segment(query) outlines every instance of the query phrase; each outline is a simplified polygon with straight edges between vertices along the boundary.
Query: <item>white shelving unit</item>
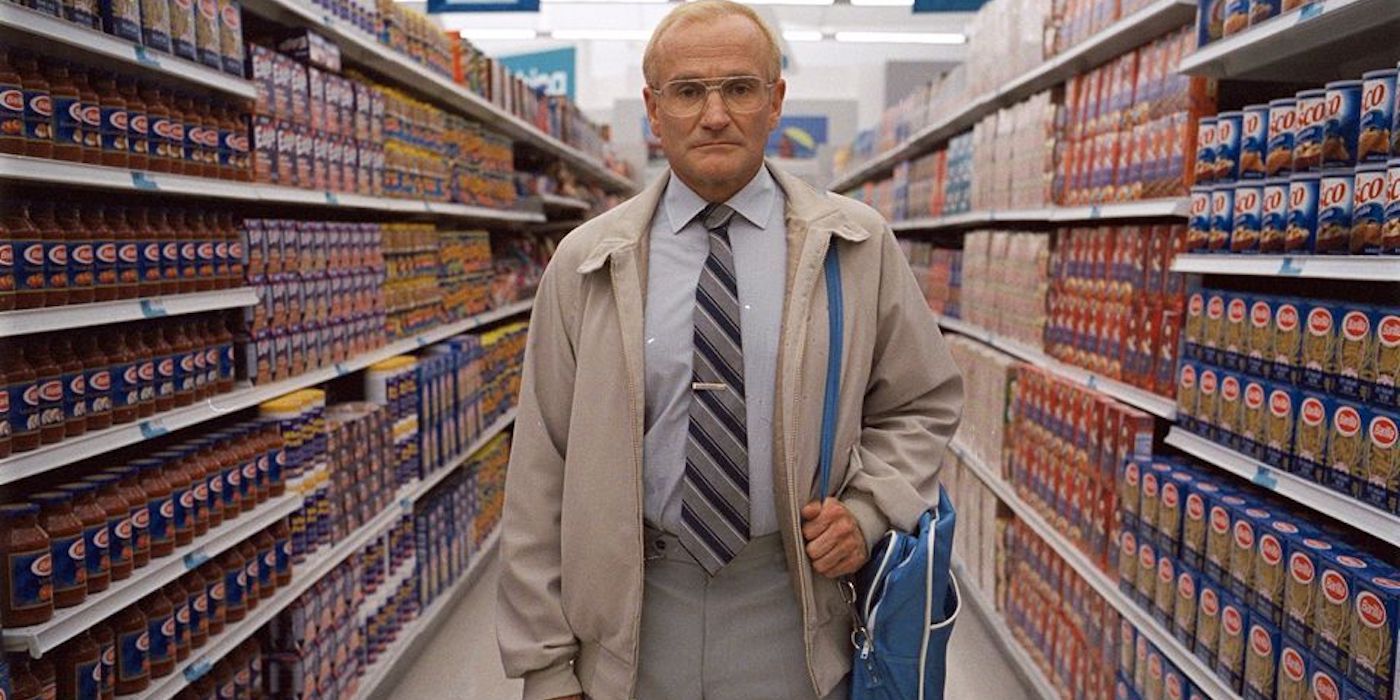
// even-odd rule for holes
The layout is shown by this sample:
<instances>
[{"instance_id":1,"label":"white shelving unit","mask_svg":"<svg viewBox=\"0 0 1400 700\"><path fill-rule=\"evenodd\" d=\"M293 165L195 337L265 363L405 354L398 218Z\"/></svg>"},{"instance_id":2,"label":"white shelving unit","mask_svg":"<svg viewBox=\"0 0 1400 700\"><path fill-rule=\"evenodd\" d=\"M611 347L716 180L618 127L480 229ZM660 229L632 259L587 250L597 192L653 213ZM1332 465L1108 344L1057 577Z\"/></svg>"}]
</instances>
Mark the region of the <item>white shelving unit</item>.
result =
<instances>
[{"instance_id":1,"label":"white shelving unit","mask_svg":"<svg viewBox=\"0 0 1400 700\"><path fill-rule=\"evenodd\" d=\"M1034 209L1011 210L975 211L939 217L921 218L892 222L890 227L897 232L924 231L955 229L1009 223L1045 223L1124 220L1146 218L1181 218L1186 216L1189 202L1181 197L1145 201L1069 207L1053 207Z\"/></svg>"},{"instance_id":2,"label":"white shelving unit","mask_svg":"<svg viewBox=\"0 0 1400 700\"><path fill-rule=\"evenodd\" d=\"M171 555L152 560L151 564L135 571L130 578L113 583L107 590L90 596L79 606L57 610L53 618L44 624L2 630L4 647L7 651L24 651L37 658L141 599L287 516L300 507L302 498L290 483L287 494L263 504L254 510L211 530L191 544L179 548Z\"/></svg>"},{"instance_id":3,"label":"white shelving unit","mask_svg":"<svg viewBox=\"0 0 1400 700\"><path fill-rule=\"evenodd\" d=\"M1180 66L1180 72L1218 78L1264 80L1296 83L1302 81L1320 81L1359 76L1362 71L1393 66L1400 57L1400 42L1395 42L1396 32L1400 30L1400 4L1392 0L1316 0L1292 12L1278 16L1235 35L1211 43L1184 58Z\"/></svg>"},{"instance_id":4,"label":"white shelving unit","mask_svg":"<svg viewBox=\"0 0 1400 700\"><path fill-rule=\"evenodd\" d=\"M1172 400L1138 388L1056 360L1039 350L991 332L979 326L957 319L935 314L936 319L940 327L974 339L1007 353L1025 362L1050 371L1060 377L1108 395L1120 401L1167 420L1175 420L1176 406Z\"/></svg>"},{"instance_id":5,"label":"white shelving unit","mask_svg":"<svg viewBox=\"0 0 1400 700\"><path fill-rule=\"evenodd\" d=\"M190 314L251 306L258 303L258 292L252 288L233 289L166 296L0 312L0 338L138 320Z\"/></svg>"},{"instance_id":6,"label":"white shelving unit","mask_svg":"<svg viewBox=\"0 0 1400 700\"><path fill-rule=\"evenodd\" d=\"M530 310L534 302L524 301L435 329L389 345L336 365L263 386L247 386L187 407L164 413L145 420L93 432L32 451L13 455L0 461L0 485L10 483L174 431L223 416L247 408L300 389L316 385L359 370L386 359L438 342L447 338Z\"/></svg>"},{"instance_id":7,"label":"white shelving unit","mask_svg":"<svg viewBox=\"0 0 1400 700\"><path fill-rule=\"evenodd\" d=\"M372 37L346 21L330 15L307 0L251 0L243 4L244 10L284 25L308 27L335 41L341 49L342 57L422 94L439 103L450 106L517 140L561 159L590 179L616 192L630 193L636 190L634 183L608 169L597 159L548 134L443 76L378 42Z\"/></svg>"},{"instance_id":8,"label":"white shelving unit","mask_svg":"<svg viewBox=\"0 0 1400 700\"><path fill-rule=\"evenodd\" d=\"M1009 660L1016 673L1040 700L1059 700L1059 696L1054 687L1037 666L1029 653L1017 640L1004 618L973 578L967 575L961 562L955 558L952 563L952 573L958 580L963 603L972 609L982 621L1005 658Z\"/></svg>"},{"instance_id":9,"label":"white shelving unit","mask_svg":"<svg viewBox=\"0 0 1400 700\"><path fill-rule=\"evenodd\" d=\"M1172 634L1154 619L1149 613L1119 591L1116 582L1100 569L1022 499L996 472L955 441L950 445L954 451L990 490L1063 559L1101 596L1156 646L1162 654L1212 700L1242 700L1240 696L1216 677L1212 670L1181 645Z\"/></svg>"},{"instance_id":10,"label":"white shelving unit","mask_svg":"<svg viewBox=\"0 0 1400 700\"><path fill-rule=\"evenodd\" d=\"M257 184L190 176L150 172L10 155L0 155L0 180L23 183L86 187L129 192L151 192L236 201L424 216L445 217L509 224L543 223L545 219L541 213L416 200L369 196Z\"/></svg>"},{"instance_id":11,"label":"white shelving unit","mask_svg":"<svg viewBox=\"0 0 1400 700\"><path fill-rule=\"evenodd\" d=\"M1340 521L1395 546L1400 547L1400 517L1389 513L1292 474L1283 471L1176 427L1172 427L1165 442L1235 476L1249 480L1256 485L1307 508Z\"/></svg>"},{"instance_id":12,"label":"white shelving unit","mask_svg":"<svg viewBox=\"0 0 1400 700\"><path fill-rule=\"evenodd\" d=\"M353 697L357 700L366 700L383 696L390 689L386 682L398 676L405 669L404 662L411 662L422 647L445 620L445 616L477 581L487 562L497 553L501 531L497 528L483 543L460 578L453 583L411 622L400 631L399 637L380 659L370 667L360 681L358 693Z\"/></svg>"},{"instance_id":13,"label":"white shelving unit","mask_svg":"<svg viewBox=\"0 0 1400 700\"><path fill-rule=\"evenodd\" d=\"M1300 256L1201 254L1177 254L1171 271L1185 273L1344 280L1357 281L1390 282L1400 281L1400 258L1379 256Z\"/></svg>"},{"instance_id":14,"label":"white shelving unit","mask_svg":"<svg viewBox=\"0 0 1400 700\"><path fill-rule=\"evenodd\" d=\"M1088 40L990 92L967 100L964 108L918 131L908 140L841 175L828 188L841 192L892 169L895 164L908 159L965 130L987 115L1064 81L1138 46L1161 34L1184 25L1195 15L1196 2L1192 0L1159 0L1123 19Z\"/></svg>"},{"instance_id":15,"label":"white shelving unit","mask_svg":"<svg viewBox=\"0 0 1400 700\"><path fill-rule=\"evenodd\" d=\"M591 205L586 201L576 198L552 194L544 194L537 197L542 207L548 210L562 211L571 213L580 214L588 211Z\"/></svg>"},{"instance_id":16,"label":"white shelving unit","mask_svg":"<svg viewBox=\"0 0 1400 700\"><path fill-rule=\"evenodd\" d=\"M430 479L402 487L396 500L398 507L389 507L329 549L312 556L307 562L294 568L292 584L279 590L274 597L260 603L257 609L240 622L229 625L222 634L197 654L178 666L175 673L162 679L137 697L143 700L169 700L190 683L196 681L210 670L217 662L267 623L343 561L390 528L403 516L412 513L414 504L441 480L467 462L474 453L510 425L516 415L513 410L489 428L451 465L434 474L435 480ZM480 560L469 568L457 585L473 579ZM412 640L417 629L413 624L402 632L402 639ZM494 533L481 551L486 552L493 546L498 535ZM454 595L454 591L439 597L440 602Z\"/></svg>"},{"instance_id":17,"label":"white shelving unit","mask_svg":"<svg viewBox=\"0 0 1400 700\"><path fill-rule=\"evenodd\" d=\"M302 564L293 568L293 579L287 587L279 589L273 597L260 602L257 608L241 621L227 625L220 635L211 638L208 644L184 662L177 665L175 672L156 681L145 691L132 697L142 700L170 700L184 688L210 671L219 660L225 657L350 556L393 526L404 513L401 509L391 507L382 512L330 548L319 551Z\"/></svg>"},{"instance_id":18,"label":"white shelving unit","mask_svg":"<svg viewBox=\"0 0 1400 700\"><path fill-rule=\"evenodd\" d=\"M214 91L226 96L250 100L256 97L256 87L249 81L170 54L148 49L108 34L10 3L0 4L0 43L37 49L61 47L66 57L81 58L138 72L169 84Z\"/></svg>"}]
</instances>

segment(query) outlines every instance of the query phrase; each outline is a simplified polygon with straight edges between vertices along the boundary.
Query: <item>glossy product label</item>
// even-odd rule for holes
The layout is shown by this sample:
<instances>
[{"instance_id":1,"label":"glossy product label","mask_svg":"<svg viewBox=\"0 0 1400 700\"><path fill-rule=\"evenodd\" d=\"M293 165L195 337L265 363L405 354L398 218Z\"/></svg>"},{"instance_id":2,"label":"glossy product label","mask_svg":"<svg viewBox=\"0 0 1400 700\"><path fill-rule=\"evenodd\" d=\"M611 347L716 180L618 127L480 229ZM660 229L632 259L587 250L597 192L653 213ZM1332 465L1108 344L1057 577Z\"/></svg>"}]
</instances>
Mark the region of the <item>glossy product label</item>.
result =
<instances>
[{"instance_id":1,"label":"glossy product label","mask_svg":"<svg viewBox=\"0 0 1400 700\"><path fill-rule=\"evenodd\" d=\"M45 266L48 287L63 288L68 285L68 245L62 241L47 240L44 242Z\"/></svg>"},{"instance_id":2,"label":"glossy product label","mask_svg":"<svg viewBox=\"0 0 1400 700\"><path fill-rule=\"evenodd\" d=\"M56 144L75 145L81 146L83 142L83 133L82 104L77 97L67 96L51 97L51 103L54 114L54 140Z\"/></svg>"},{"instance_id":3,"label":"glossy product label","mask_svg":"<svg viewBox=\"0 0 1400 700\"><path fill-rule=\"evenodd\" d=\"M138 404L140 400L140 381L138 364L133 362L128 364L113 364L110 375L112 384L111 396L113 408L127 408Z\"/></svg>"},{"instance_id":4,"label":"glossy product label","mask_svg":"<svg viewBox=\"0 0 1400 700\"><path fill-rule=\"evenodd\" d=\"M243 464L240 485L240 494L245 501L253 495L258 479L258 467L256 459Z\"/></svg>"},{"instance_id":5,"label":"glossy product label","mask_svg":"<svg viewBox=\"0 0 1400 700\"><path fill-rule=\"evenodd\" d=\"M26 137L30 140L51 141L53 137L53 105L48 91L24 89L25 108L24 115Z\"/></svg>"},{"instance_id":6,"label":"glossy product label","mask_svg":"<svg viewBox=\"0 0 1400 700\"><path fill-rule=\"evenodd\" d=\"M180 267L180 245L176 242L167 242L160 246L160 253L162 273L165 279L178 279Z\"/></svg>"},{"instance_id":7,"label":"glossy product label","mask_svg":"<svg viewBox=\"0 0 1400 700\"><path fill-rule=\"evenodd\" d=\"M102 676L102 696L111 697L115 695L116 672L117 654L115 639L111 643L100 645L101 656L100 669Z\"/></svg>"},{"instance_id":8,"label":"glossy product label","mask_svg":"<svg viewBox=\"0 0 1400 700\"><path fill-rule=\"evenodd\" d=\"M96 241L93 248L94 272L97 285L109 287L117 283L118 279L117 275L118 245L115 241Z\"/></svg>"},{"instance_id":9,"label":"glossy product label","mask_svg":"<svg viewBox=\"0 0 1400 700\"><path fill-rule=\"evenodd\" d=\"M141 39L140 10L135 0L101 0L101 8L104 30L128 41L139 43Z\"/></svg>"},{"instance_id":10,"label":"glossy product label","mask_svg":"<svg viewBox=\"0 0 1400 700\"><path fill-rule=\"evenodd\" d=\"M1345 250L1349 241L1354 199L1353 187L1354 181L1352 171L1347 170L1334 173L1330 171L1324 174L1320 184L1318 203L1317 234L1317 242L1316 247L1318 252L1335 251L1341 252Z\"/></svg>"},{"instance_id":11,"label":"glossy product label","mask_svg":"<svg viewBox=\"0 0 1400 700\"><path fill-rule=\"evenodd\" d=\"M102 690L102 674L101 661L100 657L88 663L81 663L76 665L73 671L73 686L76 691L75 698L84 700L92 698L100 698Z\"/></svg>"},{"instance_id":12,"label":"glossy product label","mask_svg":"<svg viewBox=\"0 0 1400 700\"><path fill-rule=\"evenodd\" d=\"M1242 114L1238 112L1221 113L1217 118L1216 135L1215 170L1216 180L1233 181L1239 176L1239 161L1241 142Z\"/></svg>"},{"instance_id":13,"label":"glossy product label","mask_svg":"<svg viewBox=\"0 0 1400 700\"><path fill-rule=\"evenodd\" d=\"M281 576L290 572L292 556L292 545L290 537L278 539L274 548L276 559L275 567L277 575Z\"/></svg>"},{"instance_id":14,"label":"glossy product label","mask_svg":"<svg viewBox=\"0 0 1400 700\"><path fill-rule=\"evenodd\" d=\"M1319 168L1322 162L1322 147L1325 125L1325 90L1310 90L1299 94L1297 100L1293 171L1298 172Z\"/></svg>"},{"instance_id":15,"label":"glossy product label","mask_svg":"<svg viewBox=\"0 0 1400 700\"><path fill-rule=\"evenodd\" d=\"M1268 147L1268 133L1269 107L1261 105L1244 109L1240 137L1240 178L1263 178L1266 173L1265 160Z\"/></svg>"},{"instance_id":16,"label":"glossy product label","mask_svg":"<svg viewBox=\"0 0 1400 700\"><path fill-rule=\"evenodd\" d=\"M224 480L223 498L225 504L230 504L234 503L236 498L242 493L241 485L242 483L241 470L236 464L223 472Z\"/></svg>"},{"instance_id":17,"label":"glossy product label","mask_svg":"<svg viewBox=\"0 0 1400 700\"><path fill-rule=\"evenodd\" d=\"M61 375L60 381L63 387L63 405L65 418L83 418L87 415L86 386L85 376L80 372Z\"/></svg>"},{"instance_id":18,"label":"glossy product label","mask_svg":"<svg viewBox=\"0 0 1400 700\"><path fill-rule=\"evenodd\" d=\"M178 361L175 366L175 382L179 391L193 391L196 384L196 366L195 351L178 355Z\"/></svg>"},{"instance_id":19,"label":"glossy product label","mask_svg":"<svg viewBox=\"0 0 1400 700\"><path fill-rule=\"evenodd\" d=\"M130 561L133 555L132 546L132 527L129 517L117 517L109 520L107 524L109 557L112 565L124 564Z\"/></svg>"},{"instance_id":20,"label":"glossy product label","mask_svg":"<svg viewBox=\"0 0 1400 700\"><path fill-rule=\"evenodd\" d=\"M169 542L173 540L172 523L175 509L173 498L167 497L158 501L152 501L148 509L149 519L149 534L152 544Z\"/></svg>"},{"instance_id":21,"label":"glossy product label","mask_svg":"<svg viewBox=\"0 0 1400 700\"><path fill-rule=\"evenodd\" d=\"M149 617L147 625L150 645L149 654L149 659L152 664L169 660L174 656L175 636L175 622L173 614L157 617L153 616Z\"/></svg>"},{"instance_id":22,"label":"glossy product label","mask_svg":"<svg viewBox=\"0 0 1400 700\"><path fill-rule=\"evenodd\" d=\"M1358 158L1360 162L1385 162L1389 154L1389 144L1394 135L1392 131L1395 120L1397 70L1385 70L1367 74L1364 78L1361 96L1361 111L1358 142Z\"/></svg>"},{"instance_id":23,"label":"glossy product label","mask_svg":"<svg viewBox=\"0 0 1400 700\"><path fill-rule=\"evenodd\" d=\"M162 256L160 243L152 241L146 241L140 244L140 254L137 264L138 275L141 280L150 281L159 280L161 275L160 269Z\"/></svg>"},{"instance_id":24,"label":"glossy product label","mask_svg":"<svg viewBox=\"0 0 1400 700\"><path fill-rule=\"evenodd\" d=\"M49 548L20 552L13 552L8 555L7 562L10 584L10 608L16 610L26 610L51 604L53 591L52 568L52 558Z\"/></svg>"},{"instance_id":25,"label":"glossy product label","mask_svg":"<svg viewBox=\"0 0 1400 700\"><path fill-rule=\"evenodd\" d=\"M1384 224L1387 195L1386 190L1386 173L1384 167L1374 166L1364 166L1355 172L1354 195L1350 241L1350 252L1355 253L1378 254L1382 249L1382 228Z\"/></svg>"},{"instance_id":26,"label":"glossy product label","mask_svg":"<svg viewBox=\"0 0 1400 700\"><path fill-rule=\"evenodd\" d=\"M150 124L149 116L144 113L134 112L129 112L128 123L130 128L128 133L130 152L134 154L146 155L151 153Z\"/></svg>"},{"instance_id":27,"label":"glossy product label","mask_svg":"<svg viewBox=\"0 0 1400 700\"><path fill-rule=\"evenodd\" d=\"M99 415L109 412L112 407L112 382L110 369L106 367L94 368L86 374L84 379L86 386L88 415Z\"/></svg>"},{"instance_id":28,"label":"glossy product label","mask_svg":"<svg viewBox=\"0 0 1400 700\"><path fill-rule=\"evenodd\" d=\"M138 550L148 550L150 543L150 515L148 507L144 505L138 505L131 510L130 521L133 545Z\"/></svg>"},{"instance_id":29,"label":"glossy product label","mask_svg":"<svg viewBox=\"0 0 1400 700\"><path fill-rule=\"evenodd\" d=\"M1341 83L1328 85L1324 100L1325 110L1323 156L1323 166L1328 167L1350 167L1356 165L1359 128L1361 93L1361 81L1345 81Z\"/></svg>"},{"instance_id":30,"label":"glossy product label","mask_svg":"<svg viewBox=\"0 0 1400 700\"><path fill-rule=\"evenodd\" d=\"M231 342L220 346L221 352L219 364L219 374L220 378L232 378L234 375L234 348Z\"/></svg>"},{"instance_id":31,"label":"glossy product label","mask_svg":"<svg viewBox=\"0 0 1400 700\"><path fill-rule=\"evenodd\" d=\"M103 106L100 110L101 125L100 130L102 150L106 152L119 153L126 153L129 148L128 136L129 124L129 114L125 109L111 106Z\"/></svg>"},{"instance_id":32,"label":"glossy product label","mask_svg":"<svg viewBox=\"0 0 1400 700\"><path fill-rule=\"evenodd\" d=\"M226 571L224 575L224 588L222 598L228 608L238 608L243 606L247 574L246 567L233 570Z\"/></svg>"},{"instance_id":33,"label":"glossy product label","mask_svg":"<svg viewBox=\"0 0 1400 700\"><path fill-rule=\"evenodd\" d=\"M1289 186L1288 228L1286 233L1285 250L1289 252L1301 251L1310 253L1317 233L1319 188L1320 178L1313 176L1303 176L1295 175L1290 179Z\"/></svg>"},{"instance_id":34,"label":"glossy product label","mask_svg":"<svg viewBox=\"0 0 1400 700\"><path fill-rule=\"evenodd\" d=\"M86 552L86 570L89 575L101 574L107 571L110 567L109 539L107 525L103 524L92 526L84 529L83 536Z\"/></svg>"},{"instance_id":35,"label":"glossy product label","mask_svg":"<svg viewBox=\"0 0 1400 700\"><path fill-rule=\"evenodd\" d=\"M16 83L5 83L0 85L0 135L15 137L22 137L24 133L24 93L21 85Z\"/></svg>"},{"instance_id":36,"label":"glossy product label","mask_svg":"<svg viewBox=\"0 0 1400 700\"><path fill-rule=\"evenodd\" d=\"M45 288L47 279L44 270L44 241L37 239L21 239L17 238L12 241L14 276L17 291L41 290Z\"/></svg>"},{"instance_id":37,"label":"glossy product label","mask_svg":"<svg viewBox=\"0 0 1400 700\"><path fill-rule=\"evenodd\" d=\"M175 355L161 356L155 364L157 391L157 396L170 396L174 394L177 359Z\"/></svg>"},{"instance_id":38,"label":"glossy product label","mask_svg":"<svg viewBox=\"0 0 1400 700\"><path fill-rule=\"evenodd\" d=\"M149 674L149 656L151 644L150 636L147 630L119 633L117 641L117 676L119 681L136 681Z\"/></svg>"},{"instance_id":39,"label":"glossy product label","mask_svg":"<svg viewBox=\"0 0 1400 700\"><path fill-rule=\"evenodd\" d=\"M1382 248L1384 252L1391 254L1400 254L1400 157L1390 160L1387 166L1386 185L1386 192L1385 223L1382 234ZM1400 134L1400 129L1396 129L1396 134ZM1396 93L1400 93L1399 87Z\"/></svg>"},{"instance_id":40,"label":"glossy product label","mask_svg":"<svg viewBox=\"0 0 1400 700\"><path fill-rule=\"evenodd\" d=\"M17 435L28 434L38 430L40 426L40 418L38 388L37 383L25 384L16 383L9 386L7 392L10 409L10 425L13 434Z\"/></svg>"},{"instance_id":41,"label":"glossy product label","mask_svg":"<svg viewBox=\"0 0 1400 700\"><path fill-rule=\"evenodd\" d=\"M1212 188L1211 197L1211 230L1209 248L1213 251L1225 250L1228 246L1230 235L1233 230L1234 216L1234 190L1233 185L1223 185Z\"/></svg>"},{"instance_id":42,"label":"glossy product label","mask_svg":"<svg viewBox=\"0 0 1400 700\"><path fill-rule=\"evenodd\" d=\"M1215 117L1204 117L1199 120L1197 127L1197 148L1195 168L1198 182L1207 182L1214 178L1217 141L1217 122Z\"/></svg>"},{"instance_id":43,"label":"glossy product label","mask_svg":"<svg viewBox=\"0 0 1400 700\"><path fill-rule=\"evenodd\" d=\"M196 46L195 9L193 0L173 0L168 4L170 15L170 32L173 54L191 60L197 60Z\"/></svg>"},{"instance_id":44,"label":"glossy product label","mask_svg":"<svg viewBox=\"0 0 1400 700\"><path fill-rule=\"evenodd\" d=\"M50 538L50 548L52 559L53 586L55 593L81 589L86 590L86 550L82 533L70 537Z\"/></svg>"},{"instance_id":45,"label":"glossy product label","mask_svg":"<svg viewBox=\"0 0 1400 700\"><path fill-rule=\"evenodd\" d=\"M142 30L142 41L146 46L155 48L165 52L170 52L170 47L168 4L159 0L140 0L140 7Z\"/></svg>"},{"instance_id":46,"label":"glossy product label","mask_svg":"<svg viewBox=\"0 0 1400 700\"><path fill-rule=\"evenodd\" d=\"M170 520L175 530L182 530L193 526L192 518L193 496L190 488L177 488L172 491L170 514Z\"/></svg>"},{"instance_id":47,"label":"glossy product label","mask_svg":"<svg viewBox=\"0 0 1400 700\"><path fill-rule=\"evenodd\" d=\"M1257 183L1241 184L1236 187L1235 194L1234 219L1230 248L1231 252L1258 252L1262 226L1263 202L1263 184Z\"/></svg>"}]
</instances>

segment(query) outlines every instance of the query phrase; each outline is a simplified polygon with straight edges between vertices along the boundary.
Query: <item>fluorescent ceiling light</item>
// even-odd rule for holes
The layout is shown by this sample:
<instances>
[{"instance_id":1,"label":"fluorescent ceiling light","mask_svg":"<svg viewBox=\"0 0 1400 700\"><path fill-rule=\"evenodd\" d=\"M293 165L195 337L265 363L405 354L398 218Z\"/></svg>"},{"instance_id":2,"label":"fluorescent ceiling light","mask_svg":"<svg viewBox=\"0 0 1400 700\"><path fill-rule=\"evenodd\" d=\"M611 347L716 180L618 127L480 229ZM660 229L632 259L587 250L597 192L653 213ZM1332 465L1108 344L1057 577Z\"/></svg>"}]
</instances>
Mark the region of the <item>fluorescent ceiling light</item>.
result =
<instances>
[{"instance_id":1,"label":"fluorescent ceiling light","mask_svg":"<svg viewBox=\"0 0 1400 700\"><path fill-rule=\"evenodd\" d=\"M652 33L651 30L639 29L556 29L551 32L550 37L559 40L590 40L613 41L648 41Z\"/></svg>"},{"instance_id":2,"label":"fluorescent ceiling light","mask_svg":"<svg viewBox=\"0 0 1400 700\"><path fill-rule=\"evenodd\" d=\"M871 31L839 31L834 34L837 42L860 43L905 43L959 45L966 42L966 36L961 33L937 32L893 32Z\"/></svg>"},{"instance_id":3,"label":"fluorescent ceiling light","mask_svg":"<svg viewBox=\"0 0 1400 700\"><path fill-rule=\"evenodd\" d=\"M850 4L854 6L888 6L907 7L912 6L913 0L849 0Z\"/></svg>"},{"instance_id":4,"label":"fluorescent ceiling light","mask_svg":"<svg viewBox=\"0 0 1400 700\"><path fill-rule=\"evenodd\" d=\"M823 40L823 33L818 30L784 30L782 33L783 38L790 42L817 42Z\"/></svg>"},{"instance_id":5,"label":"fluorescent ceiling light","mask_svg":"<svg viewBox=\"0 0 1400 700\"><path fill-rule=\"evenodd\" d=\"M443 27L449 31L459 31L463 37L473 41L506 40L533 40L538 38L538 33L535 29L523 28L503 28L475 27L469 26L474 17L459 17L452 15L448 15L443 18Z\"/></svg>"}]
</instances>

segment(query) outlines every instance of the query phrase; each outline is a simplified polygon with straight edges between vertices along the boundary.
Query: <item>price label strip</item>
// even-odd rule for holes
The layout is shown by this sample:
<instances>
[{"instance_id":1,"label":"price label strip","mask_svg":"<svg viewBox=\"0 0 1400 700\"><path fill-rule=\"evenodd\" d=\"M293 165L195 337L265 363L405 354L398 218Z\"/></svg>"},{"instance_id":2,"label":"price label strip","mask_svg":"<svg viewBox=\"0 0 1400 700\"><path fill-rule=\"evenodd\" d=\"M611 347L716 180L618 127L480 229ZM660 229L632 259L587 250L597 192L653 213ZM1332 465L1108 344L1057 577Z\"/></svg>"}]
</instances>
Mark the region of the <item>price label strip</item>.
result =
<instances>
[{"instance_id":1,"label":"price label strip","mask_svg":"<svg viewBox=\"0 0 1400 700\"><path fill-rule=\"evenodd\" d=\"M132 181L134 187L139 190L150 191L156 191L160 189L157 181L151 178L147 173L140 171L133 171L130 173Z\"/></svg>"},{"instance_id":2,"label":"price label strip","mask_svg":"<svg viewBox=\"0 0 1400 700\"><path fill-rule=\"evenodd\" d=\"M155 419L148 421L143 421L139 427L141 433L145 439L151 439L168 434L169 430L160 419Z\"/></svg>"},{"instance_id":3,"label":"price label strip","mask_svg":"<svg viewBox=\"0 0 1400 700\"><path fill-rule=\"evenodd\" d=\"M206 659L201 659L185 669L184 676L188 682L193 682L197 681L204 676L211 670L212 666L211 662Z\"/></svg>"},{"instance_id":4,"label":"price label strip","mask_svg":"<svg viewBox=\"0 0 1400 700\"><path fill-rule=\"evenodd\" d=\"M201 548L188 553L184 557L184 561L187 571L196 569L203 564L209 561L210 557Z\"/></svg>"},{"instance_id":5,"label":"price label strip","mask_svg":"<svg viewBox=\"0 0 1400 700\"><path fill-rule=\"evenodd\" d=\"M157 69L161 68L161 64L157 58L148 52L145 46L138 45L133 47L135 60L141 65L151 68Z\"/></svg>"},{"instance_id":6,"label":"price label strip","mask_svg":"<svg viewBox=\"0 0 1400 700\"><path fill-rule=\"evenodd\" d=\"M1283 259L1277 274L1280 276L1297 276L1302 274L1304 270L1304 265L1300 262L1295 262L1294 258L1286 256Z\"/></svg>"},{"instance_id":7,"label":"price label strip","mask_svg":"<svg viewBox=\"0 0 1400 700\"><path fill-rule=\"evenodd\" d=\"M1326 2L1320 1L1310 3L1301 8L1297 22L1300 23L1308 21L1319 16L1324 13Z\"/></svg>"},{"instance_id":8,"label":"price label strip","mask_svg":"<svg viewBox=\"0 0 1400 700\"><path fill-rule=\"evenodd\" d=\"M148 318L157 318L166 316L168 313L161 299L144 299L140 301L140 306L143 317Z\"/></svg>"},{"instance_id":9,"label":"price label strip","mask_svg":"<svg viewBox=\"0 0 1400 700\"><path fill-rule=\"evenodd\" d=\"M1251 480L1255 484L1272 491L1276 490L1278 482L1277 478L1268 467L1260 465L1256 469L1256 471Z\"/></svg>"}]
</instances>

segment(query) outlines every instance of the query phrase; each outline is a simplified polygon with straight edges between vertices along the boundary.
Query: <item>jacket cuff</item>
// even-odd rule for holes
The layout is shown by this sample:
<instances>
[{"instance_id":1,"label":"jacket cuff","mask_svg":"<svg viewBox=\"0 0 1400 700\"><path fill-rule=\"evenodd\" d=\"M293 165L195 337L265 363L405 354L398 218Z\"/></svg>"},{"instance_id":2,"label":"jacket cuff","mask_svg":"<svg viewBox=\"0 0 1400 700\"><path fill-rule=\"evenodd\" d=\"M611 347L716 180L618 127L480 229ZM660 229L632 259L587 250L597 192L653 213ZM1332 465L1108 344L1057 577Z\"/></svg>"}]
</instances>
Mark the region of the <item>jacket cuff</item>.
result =
<instances>
[{"instance_id":1,"label":"jacket cuff","mask_svg":"<svg viewBox=\"0 0 1400 700\"><path fill-rule=\"evenodd\" d=\"M849 510L856 520L866 541L867 553L871 552L878 541L885 535L889 528L889 521L876 506L868 495L860 493L854 493L848 495L841 500L842 504Z\"/></svg>"},{"instance_id":2,"label":"jacket cuff","mask_svg":"<svg viewBox=\"0 0 1400 700\"><path fill-rule=\"evenodd\" d=\"M550 700L582 694L582 686L574 674L572 665L568 660L552 666L524 674L524 686L522 700Z\"/></svg>"}]
</instances>

